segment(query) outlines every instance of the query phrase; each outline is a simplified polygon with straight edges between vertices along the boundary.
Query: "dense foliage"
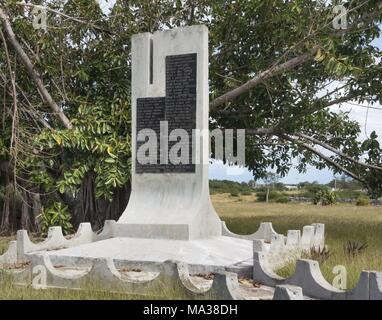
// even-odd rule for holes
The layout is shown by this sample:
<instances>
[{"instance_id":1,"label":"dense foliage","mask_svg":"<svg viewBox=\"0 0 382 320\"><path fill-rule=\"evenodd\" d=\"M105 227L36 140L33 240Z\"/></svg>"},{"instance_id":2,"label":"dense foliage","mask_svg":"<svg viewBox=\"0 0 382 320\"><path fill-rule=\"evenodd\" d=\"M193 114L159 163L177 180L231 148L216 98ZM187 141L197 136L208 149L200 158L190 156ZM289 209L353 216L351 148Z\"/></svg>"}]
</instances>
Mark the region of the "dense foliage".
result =
<instances>
[{"instance_id":1,"label":"dense foliage","mask_svg":"<svg viewBox=\"0 0 382 320\"><path fill-rule=\"evenodd\" d=\"M332 205L336 203L337 199L336 193L328 189L323 189L318 191L317 192L313 200L313 203L317 205L324 205L322 206Z\"/></svg>"},{"instance_id":2,"label":"dense foliage","mask_svg":"<svg viewBox=\"0 0 382 320\"><path fill-rule=\"evenodd\" d=\"M73 231L73 227L71 223L71 216L68 207L58 202L54 202L50 207L46 208L42 208L42 213L38 217L40 221L41 227L41 233L46 236L50 227L59 226L61 227L64 235L68 235Z\"/></svg>"},{"instance_id":3,"label":"dense foliage","mask_svg":"<svg viewBox=\"0 0 382 320\"><path fill-rule=\"evenodd\" d=\"M210 192L211 194L222 193L231 193L242 194L246 194L250 193L254 191L248 184L244 182L242 183L226 180L210 180L209 183Z\"/></svg>"}]
</instances>

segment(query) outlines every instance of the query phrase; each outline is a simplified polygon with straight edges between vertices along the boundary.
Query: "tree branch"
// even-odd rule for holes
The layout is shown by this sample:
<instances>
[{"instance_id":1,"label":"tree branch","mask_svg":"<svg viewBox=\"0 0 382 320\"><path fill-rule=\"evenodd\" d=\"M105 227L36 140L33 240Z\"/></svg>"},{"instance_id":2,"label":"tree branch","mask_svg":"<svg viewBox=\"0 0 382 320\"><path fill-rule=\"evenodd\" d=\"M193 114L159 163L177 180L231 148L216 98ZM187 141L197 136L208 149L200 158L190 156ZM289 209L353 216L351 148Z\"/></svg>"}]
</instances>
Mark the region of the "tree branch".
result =
<instances>
[{"instance_id":1,"label":"tree branch","mask_svg":"<svg viewBox=\"0 0 382 320\"><path fill-rule=\"evenodd\" d=\"M369 164L359 161L337 149L326 143L307 135L302 133L295 133L295 135L306 140L310 141L315 144L319 145L332 152L360 166L366 167L366 168L378 170L382 171L382 167Z\"/></svg>"},{"instance_id":2,"label":"tree branch","mask_svg":"<svg viewBox=\"0 0 382 320\"><path fill-rule=\"evenodd\" d=\"M19 103L23 105L23 108L25 112L38 121L46 128L50 130L54 130L53 129L46 120L39 116L37 111L33 106L29 100L25 92L21 89L19 85L15 84L18 90L21 94L26 102L26 103L20 100ZM6 91L9 95L13 96L13 91L9 88L7 88L6 84L6 80L4 75L0 74L0 78L3 82L4 83L0 83L0 87L1 85Z\"/></svg>"},{"instance_id":3,"label":"tree branch","mask_svg":"<svg viewBox=\"0 0 382 320\"><path fill-rule=\"evenodd\" d=\"M368 183L361 177L354 173L337 163L329 157L326 156L322 153L310 145L292 136L287 135L283 134L278 134L279 137L292 142L303 147L307 150L318 156L325 161L336 168L345 173L354 179L364 184Z\"/></svg>"},{"instance_id":4,"label":"tree branch","mask_svg":"<svg viewBox=\"0 0 382 320\"><path fill-rule=\"evenodd\" d=\"M264 81L274 76L296 67L311 59L315 55L318 50L318 46L315 47L307 52L288 61L281 64L277 64L266 70L262 72L244 84L232 90L213 100L210 104L210 111L214 111L221 105L227 102L232 100L238 96L248 91Z\"/></svg>"},{"instance_id":5,"label":"tree branch","mask_svg":"<svg viewBox=\"0 0 382 320\"><path fill-rule=\"evenodd\" d=\"M238 96L248 91L256 86L260 83L270 78L283 72L294 68L304 63L314 57L318 50L319 46L316 46L309 51L280 65L278 61L268 69L262 72L244 84L232 90L213 100L210 104L210 111L214 111L221 105L227 102L232 100ZM379 15L379 11L377 10L372 14L366 15L361 19L353 23L351 27L345 30L341 30L340 32L334 32L332 35L336 37L344 36L344 35L349 33L358 27L359 22L369 22ZM349 13L358 9L368 2L367 0L359 5L346 12ZM305 40L317 33L317 31L305 38L300 40L297 44L301 44ZM364 17L371 18L365 21L363 21ZM332 23L330 21L326 26L330 25ZM292 49L288 49L286 53L287 53ZM296 44L294 47L298 46ZM286 55L284 53L283 57Z\"/></svg>"},{"instance_id":6,"label":"tree branch","mask_svg":"<svg viewBox=\"0 0 382 320\"><path fill-rule=\"evenodd\" d=\"M291 142L299 145L303 147L309 151L315 154L330 164L343 172L347 174L354 179L366 184L366 181L359 176L337 163L329 157L326 156L321 152L316 149L312 146L302 141L295 137L286 134L276 128L260 128L256 129L250 129L246 130L246 133L252 135L274 135ZM297 133L295 135L308 140L327 149L352 162L358 165L369 168L369 169L382 170L382 167L367 164L359 161L347 155L327 144L304 134Z\"/></svg>"},{"instance_id":7,"label":"tree branch","mask_svg":"<svg viewBox=\"0 0 382 320\"><path fill-rule=\"evenodd\" d=\"M275 128L260 128L256 129L246 129L246 134L255 135L276 135L281 132L279 131Z\"/></svg>"},{"instance_id":8,"label":"tree branch","mask_svg":"<svg viewBox=\"0 0 382 320\"><path fill-rule=\"evenodd\" d=\"M40 93L45 101L53 111L58 117L60 121L67 129L71 129L72 126L69 120L64 113L53 99L52 97L45 87L42 80L37 72L34 68L32 63L20 44L17 40L15 35L10 24L9 19L2 9L0 7L0 18L4 30L8 40L13 47L27 71L35 83Z\"/></svg>"},{"instance_id":9,"label":"tree branch","mask_svg":"<svg viewBox=\"0 0 382 320\"><path fill-rule=\"evenodd\" d=\"M8 70L11 81L12 92L13 102L12 124L12 132L11 136L10 149L13 150L14 148L15 136L16 130L17 108L17 102L16 87L15 76L15 72L12 71L11 61L10 60L8 48L3 32L0 29L0 33L3 43L4 43L5 53L6 58L7 62Z\"/></svg>"}]
</instances>

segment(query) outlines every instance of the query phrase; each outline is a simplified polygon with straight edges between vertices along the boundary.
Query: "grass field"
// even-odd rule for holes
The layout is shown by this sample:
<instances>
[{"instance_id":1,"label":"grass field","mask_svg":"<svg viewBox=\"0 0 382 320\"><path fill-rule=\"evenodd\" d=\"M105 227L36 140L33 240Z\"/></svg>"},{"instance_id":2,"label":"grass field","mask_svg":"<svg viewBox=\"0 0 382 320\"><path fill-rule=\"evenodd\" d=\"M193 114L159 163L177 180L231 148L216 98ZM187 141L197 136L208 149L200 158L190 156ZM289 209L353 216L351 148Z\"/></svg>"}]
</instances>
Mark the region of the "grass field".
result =
<instances>
[{"instance_id":1,"label":"grass field","mask_svg":"<svg viewBox=\"0 0 382 320\"><path fill-rule=\"evenodd\" d=\"M137 295L106 291L103 291L102 287L95 284L90 285L86 285L80 290L48 289L41 290L34 289L30 286L26 287L16 286L10 275L0 270L0 301L3 300L143 300L147 299L152 300L163 300L167 299L172 300L181 300L190 298L179 289L180 285L176 287L168 286L168 284L161 283L158 288L153 289L153 292L148 292L148 295Z\"/></svg>"},{"instance_id":2,"label":"grass field","mask_svg":"<svg viewBox=\"0 0 382 320\"><path fill-rule=\"evenodd\" d=\"M300 229L304 226L315 222L324 223L326 230L326 242L328 246L330 255L327 259L319 256L310 257L319 261L323 275L331 283L335 275L331 271L335 265L343 265L347 268L348 278L348 288L354 287L362 270L373 270L382 271L382 207L358 207L354 205L345 205L341 204L325 207L317 206L310 204L291 203L285 204L270 204L255 202L255 196L248 196L232 197L227 194L217 194L212 196L215 208L223 220L225 220L230 230L240 234L250 234L257 230L260 222L272 222L276 232L285 233L289 229ZM367 243L368 248L361 253L354 256L345 254L344 247L348 241L354 241L360 243ZM282 276L287 276L293 273L294 264L290 264L277 272Z\"/></svg>"},{"instance_id":3,"label":"grass field","mask_svg":"<svg viewBox=\"0 0 382 320\"><path fill-rule=\"evenodd\" d=\"M354 287L362 270L375 270L382 271L382 207L358 207L354 205L338 205L327 207L323 207L306 204L291 203L287 204L270 204L255 202L255 195L233 197L228 194L216 194L211 197L215 208L232 232L243 234L250 234L257 230L260 223L270 221L278 233L285 233L289 229L302 229L303 226L316 222L324 223L326 227L326 243L329 248L329 257L325 259L321 256L309 257L319 261L323 275L331 283L334 276L332 272L333 266L342 265L346 266L348 274L348 288ZM6 276L0 273L0 299L141 299L145 297L138 296L100 292L90 289L81 291L35 290L28 288L16 288ZM347 241L354 241L360 243L368 243L368 248L363 252L352 257L344 253L343 248ZM162 292L157 296L151 296L145 298L161 298L178 299L182 298L181 294L174 292ZM281 276L288 276L294 272L294 264L292 263L277 271ZM0 254L5 251L11 238L0 238Z\"/></svg>"}]
</instances>

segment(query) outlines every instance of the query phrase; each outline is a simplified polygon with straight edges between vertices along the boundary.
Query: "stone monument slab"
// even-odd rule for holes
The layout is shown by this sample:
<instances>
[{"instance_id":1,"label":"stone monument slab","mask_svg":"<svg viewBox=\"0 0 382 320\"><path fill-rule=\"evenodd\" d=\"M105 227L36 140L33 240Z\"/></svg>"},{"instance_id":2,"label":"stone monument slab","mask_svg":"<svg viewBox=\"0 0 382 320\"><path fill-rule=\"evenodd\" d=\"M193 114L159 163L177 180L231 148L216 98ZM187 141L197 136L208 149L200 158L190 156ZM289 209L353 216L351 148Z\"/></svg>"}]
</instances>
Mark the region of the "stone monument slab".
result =
<instances>
[{"instance_id":1,"label":"stone monument slab","mask_svg":"<svg viewBox=\"0 0 382 320\"><path fill-rule=\"evenodd\" d=\"M132 38L132 162L132 192L128 206L116 225L116 236L144 238L189 240L221 235L221 222L211 204L209 194L208 175L209 137L203 134L194 146L192 141L198 139L194 130L208 132L209 91L208 86L208 29L203 25L150 33L138 34ZM187 133L189 139L181 142L185 144L180 150L188 152L185 157L188 163L171 163L168 158L173 146L180 141L170 141L166 147L162 143L166 136L161 130L161 121L167 121L167 129L169 134L177 129ZM146 143L151 143L156 151L149 155L148 163L141 163L138 156L140 148ZM138 139L139 133L146 135L150 138L142 142ZM151 141L150 131L152 136L160 137Z\"/></svg>"}]
</instances>

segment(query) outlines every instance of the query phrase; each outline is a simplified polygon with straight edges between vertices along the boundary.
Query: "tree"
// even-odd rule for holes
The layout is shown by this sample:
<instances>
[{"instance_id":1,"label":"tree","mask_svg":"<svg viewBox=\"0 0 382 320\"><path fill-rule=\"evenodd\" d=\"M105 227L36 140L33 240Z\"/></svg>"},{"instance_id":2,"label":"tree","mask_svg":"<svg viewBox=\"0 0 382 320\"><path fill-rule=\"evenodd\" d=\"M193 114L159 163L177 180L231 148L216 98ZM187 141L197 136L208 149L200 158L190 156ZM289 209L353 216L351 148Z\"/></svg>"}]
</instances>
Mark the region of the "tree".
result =
<instances>
[{"instance_id":1,"label":"tree","mask_svg":"<svg viewBox=\"0 0 382 320\"><path fill-rule=\"evenodd\" d=\"M269 202L270 188L274 189L276 183L278 183L279 177L278 175L272 172L270 172L265 175L264 180L267 189L266 194L266 203L268 203Z\"/></svg>"},{"instance_id":2,"label":"tree","mask_svg":"<svg viewBox=\"0 0 382 320\"><path fill-rule=\"evenodd\" d=\"M203 0L165 1L117 1L108 16L101 11L97 1L36 1L48 9L48 32L33 29L33 4L21 4L14 1L1 1L0 8L1 31L0 36L0 104L3 108L0 136L1 200L3 206L2 230L6 232L21 226L15 223L21 219L25 228L36 229L37 209L59 201L69 206L75 225L88 219L98 229L105 218L117 218L126 205L129 193L130 167L130 39L133 34L201 23L207 24L210 31L210 103L211 127L247 129L246 154L248 167L257 178L265 177L271 166L279 176L285 176L290 168L291 159L299 157L298 169L302 172L310 165L320 169L328 166L335 173L344 173L361 183L375 197L382 193L381 149L376 134L361 142L357 141L361 127L344 112L333 112L330 106L349 101L372 105L381 102L381 51L370 43L379 36L382 13L376 0L353 0L348 6L349 30L333 30L331 23L333 16L332 5L322 1L305 1L219 0L212 2ZM15 216L22 210L22 217Z\"/></svg>"},{"instance_id":3,"label":"tree","mask_svg":"<svg viewBox=\"0 0 382 320\"><path fill-rule=\"evenodd\" d=\"M376 62L381 58L381 51L369 44L381 34L377 25L381 18L381 11L376 11L378 3L374 1L368 2L354 1L348 9L349 29L339 32L331 28L332 8L322 2L298 1L287 3L280 1L267 2L251 1L244 5L239 1L225 6L220 3L216 9L218 13L215 42L221 46L212 63L214 70L221 77L214 77L213 95L217 97L211 103L211 109L216 118L217 126L244 128L254 136L247 140L247 159L249 167L257 177L262 177L270 165L283 177L289 171L292 158L299 157L298 169L303 172L309 164L319 169L329 167L336 173L344 173L361 183L373 193L381 194L381 149L374 133L363 143L357 141L360 130L359 124L350 120L349 115L343 112L335 113L328 107L348 101L373 104L381 101L381 82L378 75L381 71L381 64ZM371 155L363 159L361 155L366 152ZM358 25L363 20L363 27Z\"/></svg>"}]
</instances>

